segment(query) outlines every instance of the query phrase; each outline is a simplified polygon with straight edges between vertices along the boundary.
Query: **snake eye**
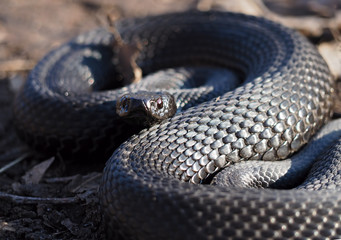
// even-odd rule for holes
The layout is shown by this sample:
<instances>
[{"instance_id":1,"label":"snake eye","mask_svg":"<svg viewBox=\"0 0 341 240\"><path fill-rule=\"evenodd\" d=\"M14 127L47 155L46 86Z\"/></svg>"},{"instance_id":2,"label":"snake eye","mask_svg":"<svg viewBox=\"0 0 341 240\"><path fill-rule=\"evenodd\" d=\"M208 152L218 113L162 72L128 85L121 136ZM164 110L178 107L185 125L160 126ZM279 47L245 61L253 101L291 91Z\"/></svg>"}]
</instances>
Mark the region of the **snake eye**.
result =
<instances>
[{"instance_id":1,"label":"snake eye","mask_svg":"<svg viewBox=\"0 0 341 240\"><path fill-rule=\"evenodd\" d=\"M158 109L162 109L163 107L163 103L162 98L158 98L156 102L157 103L157 107Z\"/></svg>"}]
</instances>

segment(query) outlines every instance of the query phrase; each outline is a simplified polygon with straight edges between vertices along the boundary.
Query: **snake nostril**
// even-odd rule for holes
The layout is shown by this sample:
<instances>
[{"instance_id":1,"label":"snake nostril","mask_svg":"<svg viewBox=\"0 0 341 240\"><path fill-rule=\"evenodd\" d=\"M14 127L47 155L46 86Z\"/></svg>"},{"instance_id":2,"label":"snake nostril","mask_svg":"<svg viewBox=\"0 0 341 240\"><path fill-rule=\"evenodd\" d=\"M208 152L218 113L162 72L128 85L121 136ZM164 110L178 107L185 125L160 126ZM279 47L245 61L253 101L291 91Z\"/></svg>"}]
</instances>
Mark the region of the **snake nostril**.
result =
<instances>
[{"instance_id":1,"label":"snake nostril","mask_svg":"<svg viewBox=\"0 0 341 240\"><path fill-rule=\"evenodd\" d=\"M120 100L120 113L122 114L126 114L129 110L129 102L130 102L128 98L125 96L123 96Z\"/></svg>"}]
</instances>

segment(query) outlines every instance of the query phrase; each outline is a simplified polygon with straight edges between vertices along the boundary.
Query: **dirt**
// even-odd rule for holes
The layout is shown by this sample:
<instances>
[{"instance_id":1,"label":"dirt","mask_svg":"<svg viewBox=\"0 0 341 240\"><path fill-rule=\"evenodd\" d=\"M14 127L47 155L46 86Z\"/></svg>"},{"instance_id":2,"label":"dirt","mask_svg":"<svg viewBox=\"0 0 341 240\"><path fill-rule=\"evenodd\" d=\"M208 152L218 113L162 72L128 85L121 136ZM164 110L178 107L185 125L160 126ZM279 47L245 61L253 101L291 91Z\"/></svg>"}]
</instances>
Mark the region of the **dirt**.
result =
<instances>
[{"instance_id":1,"label":"dirt","mask_svg":"<svg viewBox=\"0 0 341 240\"><path fill-rule=\"evenodd\" d=\"M341 89L340 57L341 47L340 43L341 17L340 7L332 0L319 1L313 6L307 1L284 1L266 1L266 6L259 1L230 1L208 0L186 1L164 0L147 0L142 4L137 0L73 0L52 1L46 0L9 0L0 2L0 239L104 239L105 237L97 193L101 178L101 172L106 162L98 163L67 162L57 157L47 158L36 152L32 152L17 136L13 125L11 105L29 72L39 60L50 50L78 34L99 26L107 26L106 19L108 15L115 19L125 17L142 16L189 9L207 10L212 9L237 11L250 14L261 15L288 25L301 31L316 45L327 60L338 82L337 90ZM336 113L341 114L340 91L335 106ZM271 11L266 7L271 7Z\"/></svg>"}]
</instances>

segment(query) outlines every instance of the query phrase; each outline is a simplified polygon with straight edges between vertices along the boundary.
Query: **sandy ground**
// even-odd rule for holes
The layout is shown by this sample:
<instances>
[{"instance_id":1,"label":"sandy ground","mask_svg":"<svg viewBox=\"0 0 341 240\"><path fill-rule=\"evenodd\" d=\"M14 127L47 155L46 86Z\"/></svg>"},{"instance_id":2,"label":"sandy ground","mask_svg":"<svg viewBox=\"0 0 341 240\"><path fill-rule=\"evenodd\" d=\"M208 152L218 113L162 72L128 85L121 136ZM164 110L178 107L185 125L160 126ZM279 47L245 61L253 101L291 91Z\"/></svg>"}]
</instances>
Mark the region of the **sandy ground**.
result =
<instances>
[{"instance_id":1,"label":"sandy ground","mask_svg":"<svg viewBox=\"0 0 341 240\"><path fill-rule=\"evenodd\" d=\"M11 103L30 70L47 52L80 33L101 26L107 26L107 16L117 19L127 17L151 15L174 11L183 11L187 9L235 11L264 16L297 29L306 35L318 48L328 62L336 78L340 84L341 58L341 12L334 0L306 1L266 1L266 6L257 0L230 1L206 0L188 0L184 1L166 0L145 0L142 5L139 0L61 0L57 1L43 0L7 0L0 2L0 239L104 239L104 232L98 205L97 191L104 163L100 165L71 164L54 158L48 159L38 153L33 153L17 138L12 121ZM335 106L336 112L341 113L341 103L336 101ZM336 100L341 99L340 93ZM341 89L339 83L337 90Z\"/></svg>"}]
</instances>

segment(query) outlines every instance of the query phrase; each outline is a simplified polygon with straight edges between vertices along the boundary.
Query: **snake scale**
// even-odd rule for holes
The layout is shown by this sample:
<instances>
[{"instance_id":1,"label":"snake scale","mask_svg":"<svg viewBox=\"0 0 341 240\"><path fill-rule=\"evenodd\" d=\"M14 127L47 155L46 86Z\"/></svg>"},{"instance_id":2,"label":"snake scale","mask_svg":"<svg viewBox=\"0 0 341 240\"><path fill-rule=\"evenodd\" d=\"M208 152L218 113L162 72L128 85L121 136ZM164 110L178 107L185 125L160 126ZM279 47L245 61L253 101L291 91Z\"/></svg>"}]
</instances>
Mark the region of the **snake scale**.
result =
<instances>
[{"instance_id":1,"label":"snake scale","mask_svg":"<svg viewBox=\"0 0 341 240\"><path fill-rule=\"evenodd\" d=\"M289 239L323 239L341 236L341 193L338 189L313 191L301 189L281 190L237 188L200 184L224 168L243 162L282 160L299 150L331 116L334 83L327 65L312 45L303 37L294 31L265 19L236 13L190 11L116 22L116 28L126 43L137 41L143 46L135 61L145 75L162 69L186 66L210 66L233 69L243 81L241 85L216 97L178 112L175 116L154 125L134 135L121 145L115 138L123 132L129 135L141 130L121 122L115 111L116 97L128 90L107 90L117 85L112 79L121 76L115 64L115 52L113 48L113 35L104 29L98 29L79 36L53 51L40 61L31 73L14 106L15 122L20 136L33 147L51 154L58 152L63 156L87 157L98 159L112 155L106 165L100 189L101 206L109 238L156 239ZM330 155L336 156L339 151L331 150Z\"/></svg>"}]
</instances>

